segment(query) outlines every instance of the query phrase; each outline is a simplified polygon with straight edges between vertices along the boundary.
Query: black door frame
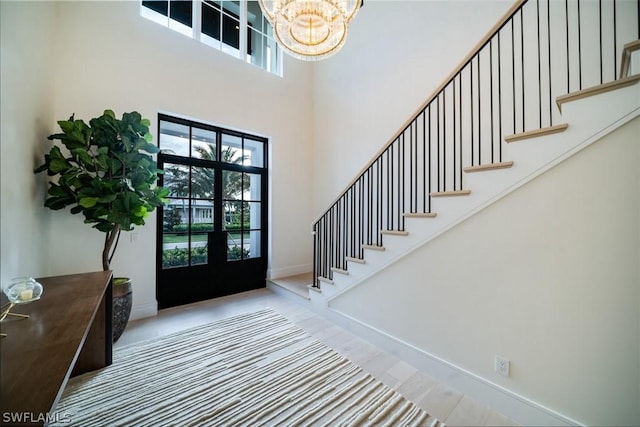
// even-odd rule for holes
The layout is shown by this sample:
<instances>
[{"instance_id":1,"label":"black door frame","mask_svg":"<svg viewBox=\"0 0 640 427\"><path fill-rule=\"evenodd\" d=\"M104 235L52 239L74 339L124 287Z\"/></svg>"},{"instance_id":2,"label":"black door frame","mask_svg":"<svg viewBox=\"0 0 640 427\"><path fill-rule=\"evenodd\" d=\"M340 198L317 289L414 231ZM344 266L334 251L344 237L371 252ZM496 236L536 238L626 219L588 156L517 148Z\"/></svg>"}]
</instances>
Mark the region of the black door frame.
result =
<instances>
[{"instance_id":1,"label":"black door frame","mask_svg":"<svg viewBox=\"0 0 640 427\"><path fill-rule=\"evenodd\" d=\"M159 309L170 307L265 287L268 261L268 161L267 138L180 118L158 114L158 144L161 144L160 123L167 122L189 126L191 136L193 128L216 132L216 160L206 160L198 158L179 156L163 152L158 153L158 166L161 170L165 164L174 164L212 169L214 173L214 206L213 231L207 233L207 264L191 265L191 255L187 266L163 268L163 240L164 208L159 208L157 213L156 254L156 295ZM229 260L227 256L228 246L228 236L225 230L224 205L222 186L223 171L240 172L244 181L246 174L260 175L260 257L245 258L241 249L241 259ZM222 134L242 138L243 144L245 138L263 143L263 167L221 162ZM192 213L190 209L187 235L191 236ZM164 176L159 175L159 186L164 184ZM245 230L241 221L241 239L243 239ZM193 196L190 190L189 199Z\"/></svg>"}]
</instances>

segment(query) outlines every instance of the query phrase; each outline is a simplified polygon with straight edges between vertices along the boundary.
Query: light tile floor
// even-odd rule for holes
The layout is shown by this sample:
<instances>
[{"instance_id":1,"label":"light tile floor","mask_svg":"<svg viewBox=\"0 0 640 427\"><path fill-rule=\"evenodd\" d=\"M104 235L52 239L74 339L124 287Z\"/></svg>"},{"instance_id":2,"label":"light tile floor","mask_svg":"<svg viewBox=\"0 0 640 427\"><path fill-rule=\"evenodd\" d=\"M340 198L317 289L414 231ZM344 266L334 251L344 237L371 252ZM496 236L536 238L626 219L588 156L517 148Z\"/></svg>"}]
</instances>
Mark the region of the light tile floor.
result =
<instances>
[{"instance_id":1,"label":"light tile floor","mask_svg":"<svg viewBox=\"0 0 640 427\"><path fill-rule=\"evenodd\" d=\"M289 298L277 294L267 289L262 289L169 309L161 310L157 316L130 322L125 332L116 344L115 348L164 335L231 316L269 307L277 311L316 338L345 356L387 385L393 388L431 414L451 426L498 426L517 425L513 421L483 405L439 382L425 373L357 337Z\"/></svg>"}]
</instances>

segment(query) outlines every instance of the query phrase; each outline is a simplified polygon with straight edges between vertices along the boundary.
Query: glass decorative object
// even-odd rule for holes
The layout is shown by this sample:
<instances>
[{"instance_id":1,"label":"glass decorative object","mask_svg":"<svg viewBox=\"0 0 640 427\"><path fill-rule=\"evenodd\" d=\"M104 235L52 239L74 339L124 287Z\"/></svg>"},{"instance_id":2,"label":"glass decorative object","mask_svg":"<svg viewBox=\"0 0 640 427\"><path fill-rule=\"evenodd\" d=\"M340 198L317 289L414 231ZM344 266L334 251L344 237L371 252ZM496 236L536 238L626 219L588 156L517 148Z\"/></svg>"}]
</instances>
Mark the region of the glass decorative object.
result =
<instances>
[{"instance_id":1,"label":"glass decorative object","mask_svg":"<svg viewBox=\"0 0 640 427\"><path fill-rule=\"evenodd\" d=\"M9 316L21 318L27 318L30 316L16 313L11 313L12 309L15 305L29 303L40 299L43 292L43 286L31 277L19 277L11 280L10 284L3 288L3 292L6 296L9 302L0 308L0 321L5 320ZM0 334L0 337L5 337L7 334Z\"/></svg>"},{"instance_id":2,"label":"glass decorative object","mask_svg":"<svg viewBox=\"0 0 640 427\"><path fill-rule=\"evenodd\" d=\"M43 290L43 286L34 279L30 277L21 277L12 279L10 284L3 290L10 303L19 304L31 302L37 300L41 297Z\"/></svg>"}]
</instances>

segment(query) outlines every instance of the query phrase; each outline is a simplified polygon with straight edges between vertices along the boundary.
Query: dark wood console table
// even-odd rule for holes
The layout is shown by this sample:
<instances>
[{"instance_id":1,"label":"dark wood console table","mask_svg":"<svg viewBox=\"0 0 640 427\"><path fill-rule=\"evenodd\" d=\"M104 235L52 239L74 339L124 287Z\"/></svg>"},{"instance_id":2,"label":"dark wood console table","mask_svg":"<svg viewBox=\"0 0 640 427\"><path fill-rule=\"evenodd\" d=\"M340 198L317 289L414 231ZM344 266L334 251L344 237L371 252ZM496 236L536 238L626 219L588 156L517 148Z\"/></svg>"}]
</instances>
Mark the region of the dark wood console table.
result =
<instances>
[{"instance_id":1,"label":"dark wood console table","mask_svg":"<svg viewBox=\"0 0 640 427\"><path fill-rule=\"evenodd\" d=\"M35 420L37 424L49 414L54 414L56 405L70 377L107 366L112 363L112 272L97 272L37 279L43 286L43 294L40 300L14 307L13 312L30 315L29 319L7 318L0 325L0 330L8 336L0 340L0 423L7 422L12 413L29 413L27 420Z\"/></svg>"}]
</instances>

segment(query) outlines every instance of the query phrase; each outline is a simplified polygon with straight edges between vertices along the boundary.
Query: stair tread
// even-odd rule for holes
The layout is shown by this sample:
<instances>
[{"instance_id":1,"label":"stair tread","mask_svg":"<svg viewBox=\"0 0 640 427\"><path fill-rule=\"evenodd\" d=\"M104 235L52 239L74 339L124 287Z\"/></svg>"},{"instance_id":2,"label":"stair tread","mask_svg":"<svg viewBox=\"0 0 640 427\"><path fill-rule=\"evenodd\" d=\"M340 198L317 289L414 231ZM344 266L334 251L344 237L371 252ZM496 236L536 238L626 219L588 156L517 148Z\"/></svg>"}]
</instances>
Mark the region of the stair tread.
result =
<instances>
[{"instance_id":1,"label":"stair tread","mask_svg":"<svg viewBox=\"0 0 640 427\"><path fill-rule=\"evenodd\" d=\"M366 264L366 260L361 258L351 257L346 257L346 260L352 262L362 264Z\"/></svg>"},{"instance_id":2,"label":"stair tread","mask_svg":"<svg viewBox=\"0 0 640 427\"><path fill-rule=\"evenodd\" d=\"M372 245L366 245L366 244L362 246L364 249L367 249L380 251L384 251L385 249L385 247L384 246Z\"/></svg>"},{"instance_id":3,"label":"stair tread","mask_svg":"<svg viewBox=\"0 0 640 427\"><path fill-rule=\"evenodd\" d=\"M477 172L495 170L509 168L513 165L513 161L504 161L506 162L501 162L485 164L477 165L466 167L463 170L468 173L473 172Z\"/></svg>"},{"instance_id":4,"label":"stair tread","mask_svg":"<svg viewBox=\"0 0 640 427\"><path fill-rule=\"evenodd\" d=\"M331 270L336 273L347 275L350 273L347 270L336 267L332 267Z\"/></svg>"},{"instance_id":5,"label":"stair tread","mask_svg":"<svg viewBox=\"0 0 640 427\"><path fill-rule=\"evenodd\" d=\"M405 213L402 215L406 218L434 218L438 215L436 213L426 212L408 212L410 213Z\"/></svg>"},{"instance_id":6,"label":"stair tread","mask_svg":"<svg viewBox=\"0 0 640 427\"><path fill-rule=\"evenodd\" d=\"M430 195L432 197L442 197L459 196L463 196L468 195L472 192L469 190L453 190L453 191L431 192Z\"/></svg>"},{"instance_id":7,"label":"stair tread","mask_svg":"<svg viewBox=\"0 0 640 427\"><path fill-rule=\"evenodd\" d=\"M330 284L332 285L334 284L333 280L327 278L322 276L318 276L318 280L324 283Z\"/></svg>"},{"instance_id":8,"label":"stair tread","mask_svg":"<svg viewBox=\"0 0 640 427\"><path fill-rule=\"evenodd\" d=\"M560 111L562 111L562 104L614 90L635 84L640 80L640 74L637 74L610 82L577 91L564 95L562 95L556 98L556 103Z\"/></svg>"},{"instance_id":9,"label":"stair tread","mask_svg":"<svg viewBox=\"0 0 640 427\"><path fill-rule=\"evenodd\" d=\"M568 128L568 124L559 124L553 126L547 127L510 135L504 137L505 142L509 143L540 136L552 134L562 132Z\"/></svg>"},{"instance_id":10,"label":"stair tread","mask_svg":"<svg viewBox=\"0 0 640 427\"><path fill-rule=\"evenodd\" d=\"M383 234L389 235L406 236L409 234L407 231L401 230L391 230L387 229L385 230L381 230L380 233Z\"/></svg>"}]
</instances>

